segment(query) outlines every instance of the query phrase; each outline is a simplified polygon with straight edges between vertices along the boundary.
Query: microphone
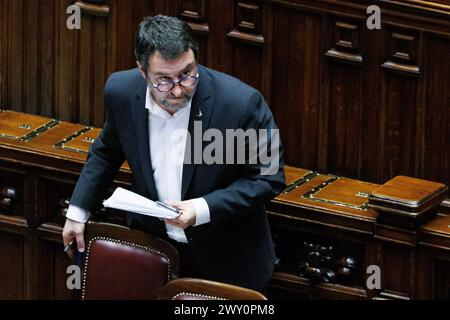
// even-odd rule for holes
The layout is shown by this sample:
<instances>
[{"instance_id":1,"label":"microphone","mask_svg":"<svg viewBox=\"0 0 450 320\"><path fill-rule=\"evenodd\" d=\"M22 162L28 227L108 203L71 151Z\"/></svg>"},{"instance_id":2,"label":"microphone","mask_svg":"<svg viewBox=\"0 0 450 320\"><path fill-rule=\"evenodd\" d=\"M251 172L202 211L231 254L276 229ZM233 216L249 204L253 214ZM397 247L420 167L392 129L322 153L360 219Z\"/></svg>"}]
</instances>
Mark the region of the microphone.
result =
<instances>
[{"instance_id":1,"label":"microphone","mask_svg":"<svg viewBox=\"0 0 450 320\"><path fill-rule=\"evenodd\" d=\"M201 109L200 108L196 116L195 115L195 119L199 119L200 120L201 119L203 114L202 113Z\"/></svg>"}]
</instances>

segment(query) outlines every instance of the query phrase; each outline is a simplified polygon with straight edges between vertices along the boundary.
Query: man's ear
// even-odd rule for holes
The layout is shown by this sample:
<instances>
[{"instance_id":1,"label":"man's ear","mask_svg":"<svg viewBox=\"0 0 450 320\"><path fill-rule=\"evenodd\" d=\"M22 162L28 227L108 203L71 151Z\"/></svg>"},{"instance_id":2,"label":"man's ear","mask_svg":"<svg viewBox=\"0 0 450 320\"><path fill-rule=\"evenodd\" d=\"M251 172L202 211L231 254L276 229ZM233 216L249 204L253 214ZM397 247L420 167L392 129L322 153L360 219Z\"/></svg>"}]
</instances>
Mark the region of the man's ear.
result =
<instances>
[{"instance_id":1,"label":"man's ear","mask_svg":"<svg viewBox=\"0 0 450 320\"><path fill-rule=\"evenodd\" d=\"M146 79L146 73L144 69L139 61L136 61L137 66L143 78Z\"/></svg>"}]
</instances>

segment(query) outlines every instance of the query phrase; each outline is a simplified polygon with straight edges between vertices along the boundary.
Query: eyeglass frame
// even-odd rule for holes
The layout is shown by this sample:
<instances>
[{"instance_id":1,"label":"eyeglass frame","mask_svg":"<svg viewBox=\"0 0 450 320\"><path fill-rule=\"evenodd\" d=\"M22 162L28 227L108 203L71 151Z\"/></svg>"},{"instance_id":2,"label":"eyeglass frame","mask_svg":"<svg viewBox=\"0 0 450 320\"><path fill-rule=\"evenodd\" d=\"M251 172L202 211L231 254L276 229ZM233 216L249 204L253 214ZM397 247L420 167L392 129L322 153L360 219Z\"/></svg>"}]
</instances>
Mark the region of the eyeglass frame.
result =
<instances>
[{"instance_id":1,"label":"eyeglass frame","mask_svg":"<svg viewBox=\"0 0 450 320\"><path fill-rule=\"evenodd\" d=\"M184 88L191 87L195 85L198 82L199 78L199 73L198 73L194 76L189 76L183 77L177 80L170 80L162 82L157 84L153 84L150 79L146 70L142 68L146 76L146 79L149 84L154 88L160 92L163 93L171 91L175 86L177 84ZM180 82L184 81L188 79L195 79L194 83L190 85L186 86ZM163 85L167 85L168 84L172 84L171 88L165 91L160 91L159 86Z\"/></svg>"}]
</instances>

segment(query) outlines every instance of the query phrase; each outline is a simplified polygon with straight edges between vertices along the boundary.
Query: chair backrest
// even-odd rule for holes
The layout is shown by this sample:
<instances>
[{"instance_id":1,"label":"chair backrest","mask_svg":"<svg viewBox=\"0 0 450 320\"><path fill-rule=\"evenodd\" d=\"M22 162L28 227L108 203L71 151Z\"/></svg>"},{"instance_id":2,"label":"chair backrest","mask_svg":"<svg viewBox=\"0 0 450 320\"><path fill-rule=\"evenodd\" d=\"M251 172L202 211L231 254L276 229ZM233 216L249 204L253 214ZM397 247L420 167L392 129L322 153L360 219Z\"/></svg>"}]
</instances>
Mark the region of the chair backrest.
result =
<instances>
[{"instance_id":1,"label":"chair backrest","mask_svg":"<svg viewBox=\"0 0 450 320\"><path fill-rule=\"evenodd\" d=\"M179 278L171 281L164 285L159 294L157 299L164 300L268 300L265 296L259 292L249 289L229 284L213 281L194 278Z\"/></svg>"},{"instance_id":2,"label":"chair backrest","mask_svg":"<svg viewBox=\"0 0 450 320\"><path fill-rule=\"evenodd\" d=\"M117 225L102 223L88 223L86 227L85 235L86 245L86 252L84 264L82 288L82 299L96 300L109 299L156 299L161 287L178 275L179 267L179 259L177 250L168 242L140 231Z\"/></svg>"}]
</instances>

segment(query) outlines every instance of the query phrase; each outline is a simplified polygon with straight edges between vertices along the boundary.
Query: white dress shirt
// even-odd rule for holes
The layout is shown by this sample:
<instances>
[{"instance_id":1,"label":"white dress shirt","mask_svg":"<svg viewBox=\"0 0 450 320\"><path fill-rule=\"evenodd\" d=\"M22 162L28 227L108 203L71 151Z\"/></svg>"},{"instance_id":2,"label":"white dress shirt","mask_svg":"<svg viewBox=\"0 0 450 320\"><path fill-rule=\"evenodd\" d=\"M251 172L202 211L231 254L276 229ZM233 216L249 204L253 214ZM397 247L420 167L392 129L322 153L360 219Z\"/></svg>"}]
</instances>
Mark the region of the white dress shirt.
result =
<instances>
[{"instance_id":1,"label":"white dress shirt","mask_svg":"<svg viewBox=\"0 0 450 320\"><path fill-rule=\"evenodd\" d=\"M151 96L149 87L147 88L146 99L146 104L145 106L149 113L148 119L149 123L150 150L152 167L154 174L154 180L158 195L158 200L163 201L167 200L176 201L181 201L181 193L183 169L183 165L191 104L191 102L185 107L171 115L154 102ZM196 213L196 221L194 226L200 225L210 222L210 213L208 205L204 198L198 198L189 200L194 206ZM70 205L67 212L66 217L72 220L85 223L89 218L89 212L74 205ZM166 223L167 234L171 238L179 242L188 242L185 233L183 229Z\"/></svg>"}]
</instances>

